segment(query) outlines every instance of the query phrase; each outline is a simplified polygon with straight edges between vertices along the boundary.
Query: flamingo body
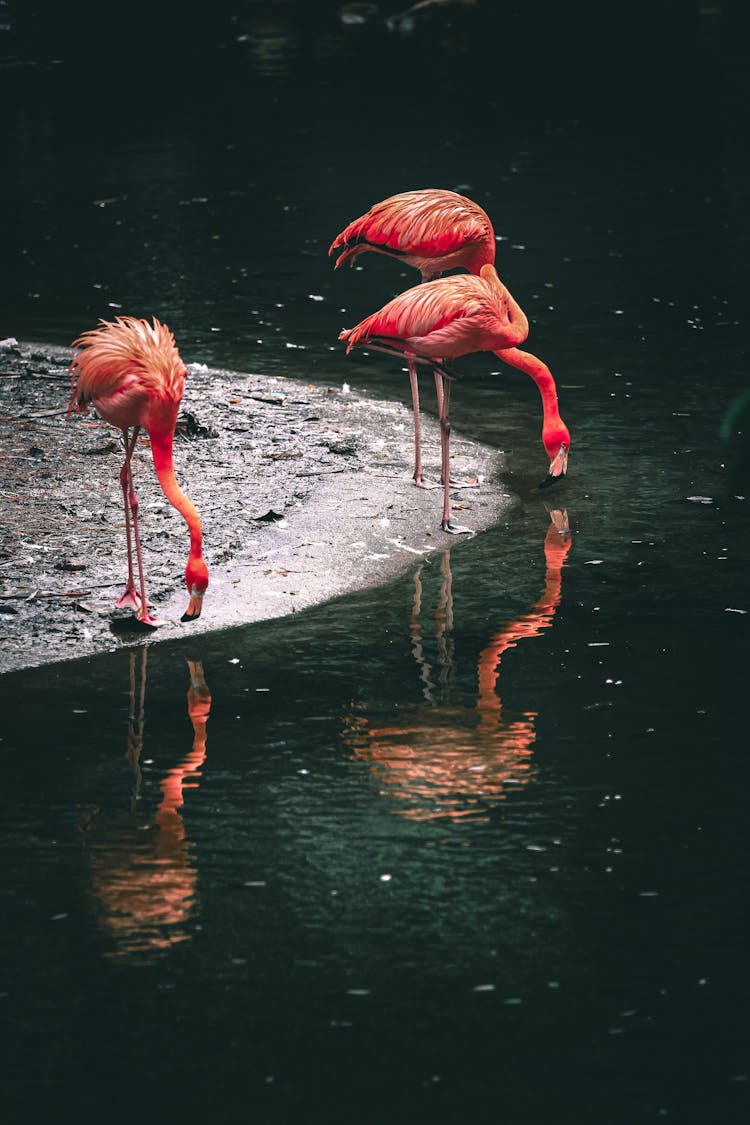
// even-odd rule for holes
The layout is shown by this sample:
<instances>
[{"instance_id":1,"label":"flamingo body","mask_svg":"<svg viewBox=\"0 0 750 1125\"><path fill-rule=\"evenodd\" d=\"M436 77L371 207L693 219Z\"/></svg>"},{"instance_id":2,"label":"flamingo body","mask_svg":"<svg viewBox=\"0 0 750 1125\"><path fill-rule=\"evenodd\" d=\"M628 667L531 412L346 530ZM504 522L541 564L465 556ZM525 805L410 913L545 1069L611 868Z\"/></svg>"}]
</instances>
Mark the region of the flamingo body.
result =
<instances>
[{"instance_id":1,"label":"flamingo body","mask_svg":"<svg viewBox=\"0 0 750 1125\"><path fill-rule=\"evenodd\" d=\"M155 471L165 496L184 518L190 531L190 551L185 573L190 602L182 621L196 619L200 614L209 576L202 552L202 528L196 509L178 486L173 469L173 437L187 372L170 329L155 318L152 322L131 317L117 317L113 323L101 319L99 326L77 338L72 346L80 349L71 362L70 373L74 385L68 409L84 413L91 402L103 419L123 433L125 460L120 476L123 493L128 553L128 583L118 606L135 608L143 625L155 626L159 622L149 614L145 593L138 524L138 502L133 488L131 460L140 428L145 429L150 438ZM135 587L131 541L131 517L140 579L140 591Z\"/></svg>"},{"instance_id":2,"label":"flamingo body","mask_svg":"<svg viewBox=\"0 0 750 1125\"><path fill-rule=\"evenodd\" d=\"M342 248L335 264L335 269L349 261L351 265L359 254L372 251L399 259L420 271L424 280L434 279L448 269L464 268L473 274L479 274L482 265L495 263L495 237L490 219L481 207L469 199L455 192L441 189L423 189L396 194L372 206L368 212L352 222L340 233L329 248L329 255Z\"/></svg>"},{"instance_id":3,"label":"flamingo body","mask_svg":"<svg viewBox=\"0 0 750 1125\"><path fill-rule=\"evenodd\" d=\"M398 350L437 360L455 359L475 351L504 349L523 342L528 334L528 319L500 281L492 265L483 267L480 277L457 275L414 287L397 296L377 312L366 318L352 330L344 330L339 337L347 342L347 352L354 346L377 341L389 344Z\"/></svg>"},{"instance_id":4,"label":"flamingo body","mask_svg":"<svg viewBox=\"0 0 750 1125\"><path fill-rule=\"evenodd\" d=\"M351 329L343 330L339 338L347 343L347 353L355 346L369 346L407 355L411 375L414 359L431 362L443 382L443 392L448 393L450 376L442 369L442 363L476 351L489 350L512 366L524 371L534 379L541 393L543 409L542 439L551 463L546 485L565 475L571 435L560 417L554 380L547 366L535 357L517 348L528 336L528 319L498 276L492 264L484 264L479 276L457 275L439 279L409 289ZM447 456L447 447L444 451L443 475L446 494L442 526L449 531ZM441 407L441 427L449 433L446 410ZM440 385L437 398L441 405ZM443 436L446 448L449 439Z\"/></svg>"}]
</instances>

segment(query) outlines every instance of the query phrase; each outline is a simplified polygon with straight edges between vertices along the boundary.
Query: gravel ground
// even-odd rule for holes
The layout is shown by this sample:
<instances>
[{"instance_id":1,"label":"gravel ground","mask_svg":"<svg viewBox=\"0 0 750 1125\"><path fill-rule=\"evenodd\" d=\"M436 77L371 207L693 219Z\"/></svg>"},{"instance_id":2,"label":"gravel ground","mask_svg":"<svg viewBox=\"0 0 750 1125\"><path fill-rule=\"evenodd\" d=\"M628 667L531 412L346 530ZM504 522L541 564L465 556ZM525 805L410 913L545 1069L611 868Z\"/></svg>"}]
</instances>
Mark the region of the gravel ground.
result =
<instances>
[{"instance_id":1,"label":"gravel ground","mask_svg":"<svg viewBox=\"0 0 750 1125\"><path fill-rule=\"evenodd\" d=\"M175 474L200 513L211 580L199 621L184 625L178 620L188 604L183 575L188 549L187 528L159 491L145 436L134 459L148 595L163 623L149 641L237 626L292 613L356 589L387 581L433 550L457 546L457 538L440 530L441 490L418 490L412 483L413 437L407 379L404 402L375 401L346 388L209 368L191 364L175 444ZM122 455L120 435L92 413L67 420L69 351L44 345L0 346L0 672L101 652L142 640L129 613L113 608L126 578L125 532L119 478ZM454 489L452 502L458 521L479 532L497 522L512 502L498 482L503 455L453 432L451 442L455 475L480 480L481 488ZM439 429L434 418L424 417L423 436L425 471L439 480Z\"/></svg>"}]
</instances>

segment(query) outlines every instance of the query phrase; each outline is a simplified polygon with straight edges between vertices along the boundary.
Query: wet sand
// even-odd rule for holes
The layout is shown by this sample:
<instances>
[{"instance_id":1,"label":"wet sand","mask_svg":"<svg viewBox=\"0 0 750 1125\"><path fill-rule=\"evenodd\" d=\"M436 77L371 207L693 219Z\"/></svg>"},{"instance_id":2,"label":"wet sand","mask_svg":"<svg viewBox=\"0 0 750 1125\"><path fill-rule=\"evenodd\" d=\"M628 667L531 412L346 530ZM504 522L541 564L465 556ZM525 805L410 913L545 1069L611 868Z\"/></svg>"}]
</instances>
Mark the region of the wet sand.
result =
<instances>
[{"instance_id":1,"label":"wet sand","mask_svg":"<svg viewBox=\"0 0 750 1125\"><path fill-rule=\"evenodd\" d=\"M402 402L370 399L348 388L190 365L175 444L175 471L181 486L194 502L203 522L205 555L212 575L200 620L181 624L188 600L183 577L188 550L187 528L158 488L145 435L134 459L148 597L163 625L147 635L152 642L290 615L329 599L391 579L431 552L469 540L440 530L442 491L417 489L413 483L413 432L407 378ZM69 352L65 349L25 343L0 349L0 672L94 654L141 641L144 634L132 629L132 613L114 608L127 574L125 531L119 476L122 458L121 436L93 413L67 420ZM452 432L452 471L462 479L479 478L480 488L452 489L455 520L480 533L497 522L513 502L499 481L503 454ZM439 426L432 417L423 417L423 460L429 478L439 480Z\"/></svg>"}]
</instances>

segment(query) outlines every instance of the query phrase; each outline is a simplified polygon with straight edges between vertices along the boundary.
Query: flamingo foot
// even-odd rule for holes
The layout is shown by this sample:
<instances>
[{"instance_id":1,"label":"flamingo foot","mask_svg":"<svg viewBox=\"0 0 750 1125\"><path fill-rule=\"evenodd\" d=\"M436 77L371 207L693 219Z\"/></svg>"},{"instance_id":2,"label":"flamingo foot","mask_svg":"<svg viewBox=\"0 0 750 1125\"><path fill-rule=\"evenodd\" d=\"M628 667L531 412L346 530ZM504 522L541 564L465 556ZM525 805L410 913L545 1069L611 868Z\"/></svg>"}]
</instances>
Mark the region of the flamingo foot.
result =
<instances>
[{"instance_id":1,"label":"flamingo foot","mask_svg":"<svg viewBox=\"0 0 750 1125\"><path fill-rule=\"evenodd\" d=\"M451 534L468 534L473 535L475 534L474 530L466 526L453 523L450 519L447 520L443 519L441 524L442 530Z\"/></svg>"},{"instance_id":2,"label":"flamingo foot","mask_svg":"<svg viewBox=\"0 0 750 1125\"><path fill-rule=\"evenodd\" d=\"M165 623L165 622L157 618L146 610L145 610L135 618L136 626L139 628L143 627L143 628L148 630L157 628Z\"/></svg>"},{"instance_id":3,"label":"flamingo foot","mask_svg":"<svg viewBox=\"0 0 750 1125\"><path fill-rule=\"evenodd\" d=\"M480 481L476 478L469 478L461 480L455 480L451 478L448 485L452 488L480 488ZM445 484L442 480L440 484Z\"/></svg>"},{"instance_id":4,"label":"flamingo foot","mask_svg":"<svg viewBox=\"0 0 750 1125\"><path fill-rule=\"evenodd\" d=\"M565 473L563 472L557 475L554 475L550 472L540 484L539 489L545 489L565 479Z\"/></svg>"},{"instance_id":5,"label":"flamingo foot","mask_svg":"<svg viewBox=\"0 0 750 1125\"><path fill-rule=\"evenodd\" d=\"M122 595L115 603L116 608L121 609L132 609L137 613L141 610L141 599L134 585L129 583Z\"/></svg>"},{"instance_id":6,"label":"flamingo foot","mask_svg":"<svg viewBox=\"0 0 750 1125\"><path fill-rule=\"evenodd\" d=\"M436 482L428 481L421 473L419 476L415 475L414 478L414 482L416 487L421 489L430 490L440 487Z\"/></svg>"}]
</instances>

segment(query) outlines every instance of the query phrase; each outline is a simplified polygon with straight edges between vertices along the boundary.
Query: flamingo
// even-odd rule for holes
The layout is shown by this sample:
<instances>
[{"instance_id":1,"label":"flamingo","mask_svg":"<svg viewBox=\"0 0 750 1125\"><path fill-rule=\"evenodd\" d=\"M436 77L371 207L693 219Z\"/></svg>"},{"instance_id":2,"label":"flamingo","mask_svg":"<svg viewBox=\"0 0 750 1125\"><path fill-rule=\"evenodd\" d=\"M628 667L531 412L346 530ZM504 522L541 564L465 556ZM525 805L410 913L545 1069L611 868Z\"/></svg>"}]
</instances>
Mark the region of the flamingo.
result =
<instances>
[{"instance_id":1,"label":"flamingo","mask_svg":"<svg viewBox=\"0 0 750 1125\"><path fill-rule=\"evenodd\" d=\"M156 627L161 623L148 612L138 522L138 501L134 491L131 461L140 429L145 429L149 436L156 474L165 497L185 519L190 533L190 550L185 575L190 603L181 621L197 620L210 576L202 554L202 528L196 509L177 484L173 466L173 436L187 372L169 328L154 317L151 325L147 320L123 316L111 322L102 319L96 329L85 332L73 342L72 347L81 349L73 358L69 370L74 387L68 408L68 418L73 410L85 413L90 402L104 420L122 432L125 452L125 458L120 477L124 505L128 560L128 577L125 591L116 604L118 608L132 608L143 626ZM140 588L135 585L131 536L131 514Z\"/></svg>"},{"instance_id":2,"label":"flamingo","mask_svg":"<svg viewBox=\"0 0 750 1125\"><path fill-rule=\"evenodd\" d=\"M483 265L495 263L495 237L491 222L485 211L470 199L453 191L433 188L402 192L373 205L367 213L352 222L336 238L329 249L329 256L342 247L343 251L335 262L335 269L348 260L352 265L357 255L370 250L399 259L421 271L423 283L438 278L448 269L463 267L470 273L478 275ZM415 433L415 457L414 480L418 488L434 487L423 476L421 465L419 394L416 368L409 363L409 370Z\"/></svg>"},{"instance_id":3,"label":"flamingo","mask_svg":"<svg viewBox=\"0 0 750 1125\"><path fill-rule=\"evenodd\" d=\"M337 269L347 261L352 264L357 256L369 250L398 259L421 271L423 281L433 280L449 269L461 267L476 275L485 263L493 264L495 259L495 236L489 217L479 205L456 192L440 189L421 189L397 194L373 205L368 212L352 222L339 234L329 248L329 256L342 247L343 251L334 263Z\"/></svg>"},{"instance_id":4,"label":"flamingo","mask_svg":"<svg viewBox=\"0 0 750 1125\"><path fill-rule=\"evenodd\" d=\"M441 458L444 493L442 529L452 533L466 532L471 529L453 525L450 516L450 425L448 416L451 382L454 376L444 367L444 362L479 350L490 350L505 362L529 374L540 389L543 409L542 440L551 464L542 488L562 479L566 472L571 436L559 414L556 386L550 370L541 360L517 348L528 336L528 319L500 279L492 264L484 264L478 276L454 275L416 286L406 291L351 329L344 329L338 337L347 344L347 354L355 346L406 356L413 388L416 382L416 362L432 364L437 389L441 435ZM414 473L420 472L418 414L415 406L415 433L417 466Z\"/></svg>"}]
</instances>

